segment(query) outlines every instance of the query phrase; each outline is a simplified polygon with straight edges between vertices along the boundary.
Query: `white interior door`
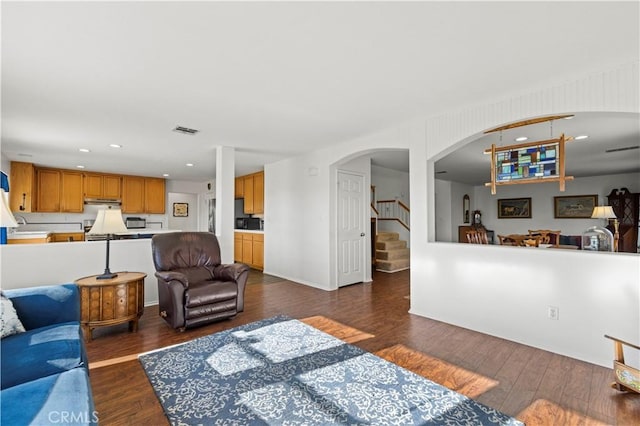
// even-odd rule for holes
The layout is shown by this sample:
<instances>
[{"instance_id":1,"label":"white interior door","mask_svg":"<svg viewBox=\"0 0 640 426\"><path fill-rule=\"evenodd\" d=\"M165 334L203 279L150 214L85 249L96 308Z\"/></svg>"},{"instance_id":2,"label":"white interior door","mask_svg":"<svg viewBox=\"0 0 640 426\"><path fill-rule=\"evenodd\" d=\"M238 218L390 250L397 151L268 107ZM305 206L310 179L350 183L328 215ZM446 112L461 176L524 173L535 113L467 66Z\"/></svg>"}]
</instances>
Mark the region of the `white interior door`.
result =
<instances>
[{"instance_id":1,"label":"white interior door","mask_svg":"<svg viewBox=\"0 0 640 426\"><path fill-rule=\"evenodd\" d=\"M364 176L350 172L338 171L338 238L338 286L343 286L364 281L364 269L366 252L366 232L364 220Z\"/></svg>"}]
</instances>

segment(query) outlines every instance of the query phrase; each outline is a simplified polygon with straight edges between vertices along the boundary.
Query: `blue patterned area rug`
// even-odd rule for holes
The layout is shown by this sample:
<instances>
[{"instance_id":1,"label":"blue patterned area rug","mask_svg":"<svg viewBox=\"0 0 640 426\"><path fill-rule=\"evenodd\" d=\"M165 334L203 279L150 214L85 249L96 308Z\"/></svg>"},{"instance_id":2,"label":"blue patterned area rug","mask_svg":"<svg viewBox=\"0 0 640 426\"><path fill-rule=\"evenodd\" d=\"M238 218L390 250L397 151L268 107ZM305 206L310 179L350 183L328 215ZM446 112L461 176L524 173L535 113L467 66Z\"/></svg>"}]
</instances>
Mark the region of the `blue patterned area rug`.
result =
<instances>
[{"instance_id":1,"label":"blue patterned area rug","mask_svg":"<svg viewBox=\"0 0 640 426\"><path fill-rule=\"evenodd\" d=\"M177 425L412 425L523 425L519 421L367 352L301 322L283 315L231 329L185 343L140 355L139 359L172 425Z\"/></svg>"}]
</instances>

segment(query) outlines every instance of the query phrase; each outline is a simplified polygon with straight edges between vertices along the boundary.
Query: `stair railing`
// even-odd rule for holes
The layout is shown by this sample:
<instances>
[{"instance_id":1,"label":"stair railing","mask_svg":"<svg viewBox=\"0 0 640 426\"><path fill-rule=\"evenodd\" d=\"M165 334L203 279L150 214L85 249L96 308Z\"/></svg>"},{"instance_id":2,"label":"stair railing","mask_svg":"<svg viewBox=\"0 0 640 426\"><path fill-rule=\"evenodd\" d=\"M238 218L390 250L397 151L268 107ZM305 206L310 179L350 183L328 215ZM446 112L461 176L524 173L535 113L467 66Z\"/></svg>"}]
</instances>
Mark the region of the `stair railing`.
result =
<instances>
[{"instance_id":1,"label":"stair railing","mask_svg":"<svg viewBox=\"0 0 640 426\"><path fill-rule=\"evenodd\" d=\"M409 224L410 222L410 208L398 200L379 200L377 203L378 220L397 220L402 226L408 230L410 230Z\"/></svg>"}]
</instances>

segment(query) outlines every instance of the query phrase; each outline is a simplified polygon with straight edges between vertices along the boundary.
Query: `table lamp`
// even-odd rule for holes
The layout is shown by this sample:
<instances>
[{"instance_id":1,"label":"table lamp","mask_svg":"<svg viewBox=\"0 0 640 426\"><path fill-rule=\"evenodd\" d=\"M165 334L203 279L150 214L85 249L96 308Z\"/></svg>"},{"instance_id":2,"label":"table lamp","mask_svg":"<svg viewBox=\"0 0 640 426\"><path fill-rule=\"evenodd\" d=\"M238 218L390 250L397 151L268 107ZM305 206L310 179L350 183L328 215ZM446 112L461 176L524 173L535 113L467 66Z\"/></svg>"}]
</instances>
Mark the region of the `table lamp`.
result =
<instances>
[{"instance_id":1,"label":"table lamp","mask_svg":"<svg viewBox=\"0 0 640 426\"><path fill-rule=\"evenodd\" d=\"M107 234L106 259L106 266L103 274L96 277L96 279L111 279L117 277L117 274L110 271L109 266L110 243L111 235L120 232L127 232L127 229L122 218L121 209L104 209L103 210L99 210L94 224L88 233L90 235L103 234Z\"/></svg>"},{"instance_id":2,"label":"table lamp","mask_svg":"<svg viewBox=\"0 0 640 426\"><path fill-rule=\"evenodd\" d=\"M3 190L0 190L0 227L6 227L4 228L13 227L18 227L18 223L10 210L8 206L7 197L8 194Z\"/></svg>"},{"instance_id":3,"label":"table lamp","mask_svg":"<svg viewBox=\"0 0 640 426\"><path fill-rule=\"evenodd\" d=\"M591 218L598 219L605 219L605 227L609 224L609 220L613 218L614 234L614 251L618 252L618 246L619 234L618 230L619 224L616 216L611 206L595 206Z\"/></svg>"}]
</instances>

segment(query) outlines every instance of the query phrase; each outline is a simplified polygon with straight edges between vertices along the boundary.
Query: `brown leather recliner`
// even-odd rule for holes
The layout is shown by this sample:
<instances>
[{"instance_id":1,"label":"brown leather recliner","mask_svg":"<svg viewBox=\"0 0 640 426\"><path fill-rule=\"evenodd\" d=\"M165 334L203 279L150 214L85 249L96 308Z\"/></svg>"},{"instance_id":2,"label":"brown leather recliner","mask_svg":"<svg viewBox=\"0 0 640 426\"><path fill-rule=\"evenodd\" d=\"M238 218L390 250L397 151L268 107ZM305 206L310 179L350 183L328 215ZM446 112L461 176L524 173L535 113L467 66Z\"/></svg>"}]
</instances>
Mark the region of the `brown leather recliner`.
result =
<instances>
[{"instance_id":1,"label":"brown leather recliner","mask_svg":"<svg viewBox=\"0 0 640 426\"><path fill-rule=\"evenodd\" d=\"M244 293L249 267L243 264L221 264L220 249L216 236L208 232L174 232L176 233L157 234L152 237L152 252L158 283L159 307L160 314L170 326L183 331L187 328L198 326L234 316L244 310Z\"/></svg>"}]
</instances>

